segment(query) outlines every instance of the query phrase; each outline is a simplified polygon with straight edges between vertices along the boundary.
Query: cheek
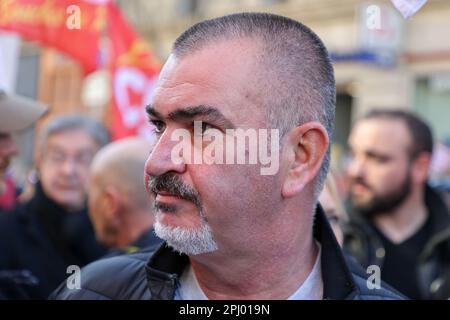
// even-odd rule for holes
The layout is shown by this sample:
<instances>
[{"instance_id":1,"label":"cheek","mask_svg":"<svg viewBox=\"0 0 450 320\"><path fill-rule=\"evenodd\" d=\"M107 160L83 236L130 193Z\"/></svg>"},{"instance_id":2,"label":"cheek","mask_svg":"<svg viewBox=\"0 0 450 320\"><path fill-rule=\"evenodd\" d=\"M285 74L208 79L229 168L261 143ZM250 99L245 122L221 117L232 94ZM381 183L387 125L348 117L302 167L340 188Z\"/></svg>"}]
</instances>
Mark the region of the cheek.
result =
<instances>
[{"instance_id":1,"label":"cheek","mask_svg":"<svg viewBox=\"0 0 450 320\"><path fill-rule=\"evenodd\" d=\"M89 185L89 170L83 168L78 171L78 179L79 179L81 184L85 187L85 189L86 191Z\"/></svg>"},{"instance_id":2,"label":"cheek","mask_svg":"<svg viewBox=\"0 0 450 320\"><path fill-rule=\"evenodd\" d=\"M90 191L89 194L87 201L88 199L88 209L91 220L97 220L96 214L97 210L97 201L96 196L94 192Z\"/></svg>"},{"instance_id":3,"label":"cheek","mask_svg":"<svg viewBox=\"0 0 450 320\"><path fill-rule=\"evenodd\" d=\"M144 174L144 180L145 188L148 194L149 192L150 194L148 186L149 185L150 177L148 174Z\"/></svg>"},{"instance_id":4,"label":"cheek","mask_svg":"<svg viewBox=\"0 0 450 320\"><path fill-rule=\"evenodd\" d=\"M377 168L377 170L373 170L368 181L375 190L382 193L390 192L390 190L395 190L404 181L406 173L403 167L398 165L389 165L389 166Z\"/></svg>"},{"instance_id":5,"label":"cheek","mask_svg":"<svg viewBox=\"0 0 450 320\"><path fill-rule=\"evenodd\" d=\"M383 186L387 184L392 183L392 179L394 179L398 174L398 169L393 166L382 165L378 165L374 164L371 168L368 168L367 172L367 176L373 184Z\"/></svg>"},{"instance_id":6,"label":"cheek","mask_svg":"<svg viewBox=\"0 0 450 320\"><path fill-rule=\"evenodd\" d=\"M45 191L49 191L54 189L58 188L55 186L57 178L56 170L46 169L42 169L39 175L39 179Z\"/></svg>"},{"instance_id":7,"label":"cheek","mask_svg":"<svg viewBox=\"0 0 450 320\"><path fill-rule=\"evenodd\" d=\"M97 233L102 230L102 225L101 221L98 217L94 212L95 212L95 210L93 211L90 210L90 218L94 227L96 233Z\"/></svg>"},{"instance_id":8,"label":"cheek","mask_svg":"<svg viewBox=\"0 0 450 320\"><path fill-rule=\"evenodd\" d=\"M95 228L99 231L98 232L104 235L106 233L106 229L107 230L105 221L99 217L97 217L96 222L97 227Z\"/></svg>"},{"instance_id":9,"label":"cheek","mask_svg":"<svg viewBox=\"0 0 450 320\"><path fill-rule=\"evenodd\" d=\"M277 187L276 178L272 177L255 174L255 170L254 166L231 165L222 165L204 169L202 174L194 177L197 190L201 195L206 215L209 221L218 223L219 224L231 221L243 221L248 218L254 222L252 212L263 214L264 211L270 209L268 203L272 203L276 194L275 190ZM267 199L268 194L273 198Z\"/></svg>"},{"instance_id":10,"label":"cheek","mask_svg":"<svg viewBox=\"0 0 450 320\"><path fill-rule=\"evenodd\" d=\"M98 198L94 197L90 198L89 201L89 214L92 221L96 227L96 230L100 230L102 229L104 224L103 221L101 213L102 212L102 208Z\"/></svg>"}]
</instances>

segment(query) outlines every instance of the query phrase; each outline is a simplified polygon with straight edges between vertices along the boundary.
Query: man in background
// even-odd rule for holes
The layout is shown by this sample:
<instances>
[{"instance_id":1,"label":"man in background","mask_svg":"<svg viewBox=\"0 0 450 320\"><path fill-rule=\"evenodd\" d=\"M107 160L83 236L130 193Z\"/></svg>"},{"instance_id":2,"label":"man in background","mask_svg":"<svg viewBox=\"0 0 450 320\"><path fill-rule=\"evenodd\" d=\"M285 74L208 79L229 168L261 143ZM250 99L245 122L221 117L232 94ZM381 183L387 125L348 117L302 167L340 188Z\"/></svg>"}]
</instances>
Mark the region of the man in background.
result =
<instances>
[{"instance_id":1,"label":"man in background","mask_svg":"<svg viewBox=\"0 0 450 320\"><path fill-rule=\"evenodd\" d=\"M353 254L363 266L376 265L381 268L381 278L400 292L413 299L447 299L450 295L450 218L448 209L438 193L427 184L433 145L432 131L420 118L409 112L398 110L375 110L356 123L351 132L349 143L353 156L348 172L351 179L350 197L352 208L351 223L344 247Z\"/></svg>"},{"instance_id":2,"label":"man in background","mask_svg":"<svg viewBox=\"0 0 450 320\"><path fill-rule=\"evenodd\" d=\"M11 162L11 158L19 153L18 147L12 135L25 129L31 126L46 112L47 108L35 101L23 97L11 95L3 91L0 91L0 212L11 210L16 206L16 186L12 178L7 175L7 170Z\"/></svg>"},{"instance_id":3,"label":"man in background","mask_svg":"<svg viewBox=\"0 0 450 320\"><path fill-rule=\"evenodd\" d=\"M112 249L108 256L139 251L141 249L152 246L162 241L153 233L153 211L152 204L145 189L143 172L146 160L152 148L152 143L142 138L128 138L111 143L97 153L91 165L91 178L89 190L89 213L94 226L97 240L107 247Z\"/></svg>"},{"instance_id":4,"label":"man in background","mask_svg":"<svg viewBox=\"0 0 450 320\"><path fill-rule=\"evenodd\" d=\"M44 299L67 277L67 266L82 266L102 256L107 251L96 242L93 229L86 211L87 190L90 164L96 152L109 141L109 132L97 121L80 114L54 117L41 131L36 153L36 166L39 178L36 184L33 197L10 214L0 216L0 270L8 270L24 276L26 285L22 288L23 298Z\"/></svg>"},{"instance_id":5,"label":"man in background","mask_svg":"<svg viewBox=\"0 0 450 320\"><path fill-rule=\"evenodd\" d=\"M0 215L13 209L16 205L16 186L14 180L6 174L12 157L18 154L19 149L12 135L12 134L26 129L32 126L39 118L45 114L48 108L37 102L23 97L11 95L5 92L0 90L0 188ZM23 294L17 285L17 281L30 280L27 276L15 271L4 270L0 272L0 299L15 298L22 298Z\"/></svg>"}]
</instances>

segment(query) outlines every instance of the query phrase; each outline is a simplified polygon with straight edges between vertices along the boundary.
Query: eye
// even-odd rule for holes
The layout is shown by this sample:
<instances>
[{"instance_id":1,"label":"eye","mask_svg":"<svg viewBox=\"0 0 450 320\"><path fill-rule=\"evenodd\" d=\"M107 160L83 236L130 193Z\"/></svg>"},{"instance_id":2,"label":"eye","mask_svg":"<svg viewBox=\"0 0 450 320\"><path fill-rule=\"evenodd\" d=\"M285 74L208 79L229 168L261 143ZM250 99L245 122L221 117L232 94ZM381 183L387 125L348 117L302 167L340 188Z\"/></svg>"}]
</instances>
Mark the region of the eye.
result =
<instances>
[{"instance_id":1,"label":"eye","mask_svg":"<svg viewBox=\"0 0 450 320\"><path fill-rule=\"evenodd\" d=\"M47 158L51 161L55 163L57 163L64 162L66 158L66 155L63 154L58 152L48 152L47 154Z\"/></svg>"},{"instance_id":2,"label":"eye","mask_svg":"<svg viewBox=\"0 0 450 320\"><path fill-rule=\"evenodd\" d=\"M76 156L76 162L82 165L87 166L91 163L93 156L94 155L90 152L84 152Z\"/></svg>"},{"instance_id":3,"label":"eye","mask_svg":"<svg viewBox=\"0 0 450 320\"><path fill-rule=\"evenodd\" d=\"M388 158L384 156L375 155L371 155L368 157L372 162L376 163L381 164L387 163L389 160Z\"/></svg>"},{"instance_id":4,"label":"eye","mask_svg":"<svg viewBox=\"0 0 450 320\"><path fill-rule=\"evenodd\" d=\"M193 121L192 124L191 124L194 135L199 136L204 136L209 134L210 133L209 131L213 129L218 130L215 126L210 124L206 122L200 121Z\"/></svg>"},{"instance_id":5,"label":"eye","mask_svg":"<svg viewBox=\"0 0 450 320\"><path fill-rule=\"evenodd\" d=\"M215 129L216 128L212 125L208 123L202 122L202 134L205 135L203 134L207 133L207 131L211 129Z\"/></svg>"},{"instance_id":6,"label":"eye","mask_svg":"<svg viewBox=\"0 0 450 320\"><path fill-rule=\"evenodd\" d=\"M150 119L149 122L155 126L155 132L159 134L163 132L165 128L165 123L162 121L158 120Z\"/></svg>"}]
</instances>

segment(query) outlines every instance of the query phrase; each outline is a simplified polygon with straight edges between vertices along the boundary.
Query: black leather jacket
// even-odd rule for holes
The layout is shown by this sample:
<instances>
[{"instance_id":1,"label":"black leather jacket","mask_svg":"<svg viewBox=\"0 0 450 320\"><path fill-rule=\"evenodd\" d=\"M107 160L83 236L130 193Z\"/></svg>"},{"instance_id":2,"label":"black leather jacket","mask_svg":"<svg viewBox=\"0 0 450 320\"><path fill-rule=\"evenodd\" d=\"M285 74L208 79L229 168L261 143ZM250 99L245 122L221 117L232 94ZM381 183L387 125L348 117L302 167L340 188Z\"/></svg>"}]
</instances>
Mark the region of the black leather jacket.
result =
<instances>
[{"instance_id":1,"label":"black leather jacket","mask_svg":"<svg viewBox=\"0 0 450 320\"><path fill-rule=\"evenodd\" d=\"M74 212L67 212L45 194L40 184L37 184L34 197L26 203L17 207L14 212L0 216L0 299L46 299L51 292L68 276L67 267L73 265L84 266L105 254L106 250L96 242L94 231L86 211Z\"/></svg>"},{"instance_id":2,"label":"black leather jacket","mask_svg":"<svg viewBox=\"0 0 450 320\"><path fill-rule=\"evenodd\" d=\"M432 230L430 238L420 254L416 265L419 288L424 299L448 299L450 296L450 214L444 202L437 192L428 186L426 186L425 199L426 206L428 210ZM363 267L371 265L378 265L382 270L385 254L385 250L380 239L370 225L369 221L358 215L354 214L346 232L344 247L348 252L354 256Z\"/></svg>"},{"instance_id":3,"label":"black leather jacket","mask_svg":"<svg viewBox=\"0 0 450 320\"><path fill-rule=\"evenodd\" d=\"M90 299L109 300L113 299L170 300L174 298L174 294L178 284L178 280L183 270L189 262L188 256L176 253L163 244L155 247L149 251L107 259L103 259L93 263L82 269L81 276L81 289L67 289L65 282L52 294L51 299ZM322 210L319 206L317 211L314 230L315 237L321 244L322 275L324 286L324 299L351 299L355 300L376 299L401 299L400 296L383 288L377 289L369 289L366 282L367 275L357 264L350 261L348 266Z\"/></svg>"}]
</instances>

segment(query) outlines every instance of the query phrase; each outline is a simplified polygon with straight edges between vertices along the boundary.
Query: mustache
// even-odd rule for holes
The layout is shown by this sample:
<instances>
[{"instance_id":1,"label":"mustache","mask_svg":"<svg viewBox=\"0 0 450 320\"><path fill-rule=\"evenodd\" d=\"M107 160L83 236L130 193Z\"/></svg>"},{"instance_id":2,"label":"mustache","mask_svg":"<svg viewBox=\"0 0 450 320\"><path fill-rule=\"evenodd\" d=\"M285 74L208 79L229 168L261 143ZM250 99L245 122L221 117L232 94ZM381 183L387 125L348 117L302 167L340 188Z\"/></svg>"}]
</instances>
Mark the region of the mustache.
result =
<instances>
[{"instance_id":1,"label":"mustache","mask_svg":"<svg viewBox=\"0 0 450 320\"><path fill-rule=\"evenodd\" d=\"M190 201L194 203L198 208L202 208L200 194L192 187L184 183L178 175L172 172L169 172L159 176L151 176L148 183L148 190L156 194L162 192L167 192L172 194L176 196Z\"/></svg>"},{"instance_id":2,"label":"mustache","mask_svg":"<svg viewBox=\"0 0 450 320\"><path fill-rule=\"evenodd\" d=\"M351 185L358 184L362 185L367 188L371 190L372 190L371 186L368 184L366 182L362 177L356 177L351 179Z\"/></svg>"}]
</instances>

